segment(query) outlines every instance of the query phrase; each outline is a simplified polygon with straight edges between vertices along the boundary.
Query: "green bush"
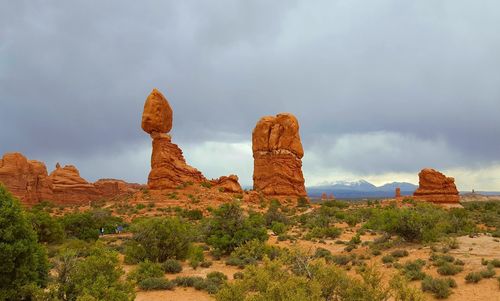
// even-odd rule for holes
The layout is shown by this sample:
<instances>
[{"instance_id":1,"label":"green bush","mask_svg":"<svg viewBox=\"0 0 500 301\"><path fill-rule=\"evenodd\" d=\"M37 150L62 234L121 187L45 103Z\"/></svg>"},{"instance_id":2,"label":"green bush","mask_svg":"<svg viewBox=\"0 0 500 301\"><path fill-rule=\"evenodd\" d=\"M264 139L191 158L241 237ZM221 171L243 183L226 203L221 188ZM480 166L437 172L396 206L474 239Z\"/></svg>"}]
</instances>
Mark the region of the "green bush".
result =
<instances>
[{"instance_id":1,"label":"green bush","mask_svg":"<svg viewBox=\"0 0 500 301\"><path fill-rule=\"evenodd\" d=\"M446 262L442 264L442 265L438 267L437 272L441 275L447 276L451 275L455 275L464 270L463 269L461 266L457 265L447 262Z\"/></svg>"},{"instance_id":2,"label":"green bush","mask_svg":"<svg viewBox=\"0 0 500 301\"><path fill-rule=\"evenodd\" d=\"M482 278L490 278L494 277L496 273L492 265L488 265L488 267L487 268L480 271Z\"/></svg>"},{"instance_id":3,"label":"green bush","mask_svg":"<svg viewBox=\"0 0 500 301\"><path fill-rule=\"evenodd\" d=\"M452 293L451 288L456 287L456 283L453 279L449 278L443 278L439 279L430 277L431 276L426 276L422 282L422 290L425 292L431 292L436 298L440 299L444 299L449 297Z\"/></svg>"},{"instance_id":4,"label":"green bush","mask_svg":"<svg viewBox=\"0 0 500 301\"><path fill-rule=\"evenodd\" d=\"M55 269L57 273L58 295L65 296L64 300L72 301L89 300L101 300L130 301L135 299L134 287L128 282L121 279L124 273L120 266L117 252L111 251L100 245L95 245L88 256L83 258L77 257L74 252L66 251L61 254L56 260Z\"/></svg>"},{"instance_id":5,"label":"green bush","mask_svg":"<svg viewBox=\"0 0 500 301\"><path fill-rule=\"evenodd\" d=\"M147 260L143 262L140 262L136 268L132 271L129 274L127 278L131 280L133 280L137 283L138 283L148 278L158 278L163 276L164 272L164 271L161 264L157 263L149 262L151 261Z\"/></svg>"},{"instance_id":6,"label":"green bush","mask_svg":"<svg viewBox=\"0 0 500 301\"><path fill-rule=\"evenodd\" d=\"M386 264L389 263L393 263L396 259L391 255L386 255L382 257L382 262Z\"/></svg>"},{"instance_id":7,"label":"green bush","mask_svg":"<svg viewBox=\"0 0 500 301\"><path fill-rule=\"evenodd\" d=\"M173 274L180 273L182 270L182 266L180 261L173 259L168 259L164 262L163 262L162 266L165 273Z\"/></svg>"},{"instance_id":8,"label":"green bush","mask_svg":"<svg viewBox=\"0 0 500 301\"><path fill-rule=\"evenodd\" d=\"M37 243L37 238L35 233L21 208L19 201L12 196L1 183L0 186L0 300L21 300L22 287L29 286L40 287L46 284L48 273L47 255L45 249Z\"/></svg>"},{"instance_id":9,"label":"green bush","mask_svg":"<svg viewBox=\"0 0 500 301\"><path fill-rule=\"evenodd\" d=\"M489 264L496 268L500 268L500 259L494 259L489 261L488 260L488 264Z\"/></svg>"},{"instance_id":10,"label":"green bush","mask_svg":"<svg viewBox=\"0 0 500 301\"><path fill-rule=\"evenodd\" d=\"M133 234L131 242L127 244L125 250L126 262L141 261L147 259L154 262L163 262L169 259L185 259L190 248L193 237L193 233L189 224L181 221L177 218L147 218L133 224L131 230Z\"/></svg>"},{"instance_id":11,"label":"green bush","mask_svg":"<svg viewBox=\"0 0 500 301\"><path fill-rule=\"evenodd\" d=\"M390 206L383 208L375 209L371 209L371 214L364 228L385 231L392 234L396 234L408 241L415 242L433 242L450 233L464 232L471 231L471 221L467 216L463 216L463 211L452 211L448 212L441 208L431 204L418 204L413 207L398 208Z\"/></svg>"},{"instance_id":12,"label":"green bush","mask_svg":"<svg viewBox=\"0 0 500 301\"><path fill-rule=\"evenodd\" d=\"M27 217L37 235L39 242L43 242L51 244L54 243L61 243L64 239L65 235L64 230L62 225L58 219L54 218L48 213L44 211L40 210L34 210L34 209L27 213Z\"/></svg>"},{"instance_id":13,"label":"green bush","mask_svg":"<svg viewBox=\"0 0 500 301\"><path fill-rule=\"evenodd\" d=\"M202 211L197 209L192 209L194 210L184 210L181 212L181 216L190 220L199 220L203 219L203 215Z\"/></svg>"},{"instance_id":14,"label":"green bush","mask_svg":"<svg viewBox=\"0 0 500 301\"><path fill-rule=\"evenodd\" d=\"M409 255L408 251L404 250L395 250L391 252L391 256L398 258L400 258L405 257Z\"/></svg>"},{"instance_id":15,"label":"green bush","mask_svg":"<svg viewBox=\"0 0 500 301\"><path fill-rule=\"evenodd\" d=\"M258 240L254 239L236 248L230 255L226 262L227 265L231 265L238 266L241 268L249 264L255 264L266 256L272 259L276 258L280 253L280 249L277 247L268 245L265 243Z\"/></svg>"},{"instance_id":16,"label":"green bush","mask_svg":"<svg viewBox=\"0 0 500 301\"><path fill-rule=\"evenodd\" d=\"M278 222L273 221L271 225L271 229L276 235L280 235L285 233L286 231L286 225L284 223Z\"/></svg>"},{"instance_id":17,"label":"green bush","mask_svg":"<svg viewBox=\"0 0 500 301\"><path fill-rule=\"evenodd\" d=\"M416 260L407 262L403 265L402 270L403 275L409 280L411 281L416 280L420 280L424 279L426 275L422 270L423 266L425 265L425 261L421 260L422 259L418 259Z\"/></svg>"},{"instance_id":18,"label":"green bush","mask_svg":"<svg viewBox=\"0 0 500 301\"><path fill-rule=\"evenodd\" d=\"M96 223L91 213L87 211L82 213L78 212L64 215L61 220L62 223L67 236L73 238L90 241L91 240L97 240L99 236L99 230L100 226L96 224Z\"/></svg>"},{"instance_id":19,"label":"green bush","mask_svg":"<svg viewBox=\"0 0 500 301\"><path fill-rule=\"evenodd\" d=\"M244 216L243 211L237 203L228 203L222 205L217 209L212 212L212 217L208 219L205 229L206 238L206 242L222 254L229 254L237 247L248 241L255 239L260 241L264 241L268 239L267 231L264 225L264 220L261 215L254 213L250 213L248 217Z\"/></svg>"},{"instance_id":20,"label":"green bush","mask_svg":"<svg viewBox=\"0 0 500 301\"><path fill-rule=\"evenodd\" d=\"M204 258L203 249L199 246L192 245L189 249L188 254L188 258L190 266L194 269L196 269L200 264L200 263L204 261Z\"/></svg>"},{"instance_id":21,"label":"green bush","mask_svg":"<svg viewBox=\"0 0 500 301\"><path fill-rule=\"evenodd\" d=\"M466 283L478 283L483 278L480 272L469 272L465 277Z\"/></svg>"},{"instance_id":22,"label":"green bush","mask_svg":"<svg viewBox=\"0 0 500 301\"><path fill-rule=\"evenodd\" d=\"M175 288L175 283L166 279L162 277L152 278L146 278L142 280L138 283L139 288L143 290L149 291L150 290L171 290Z\"/></svg>"}]
</instances>

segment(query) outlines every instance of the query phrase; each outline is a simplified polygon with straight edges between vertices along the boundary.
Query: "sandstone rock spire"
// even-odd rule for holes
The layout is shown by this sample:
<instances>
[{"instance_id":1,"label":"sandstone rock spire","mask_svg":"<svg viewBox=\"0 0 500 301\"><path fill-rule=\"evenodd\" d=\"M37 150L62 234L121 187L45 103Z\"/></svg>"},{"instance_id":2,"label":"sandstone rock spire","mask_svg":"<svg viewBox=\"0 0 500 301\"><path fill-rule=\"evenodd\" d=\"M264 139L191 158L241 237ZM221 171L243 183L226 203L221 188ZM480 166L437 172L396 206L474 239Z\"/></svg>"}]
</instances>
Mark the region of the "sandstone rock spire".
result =
<instances>
[{"instance_id":1,"label":"sandstone rock spire","mask_svg":"<svg viewBox=\"0 0 500 301\"><path fill-rule=\"evenodd\" d=\"M299 133L299 124L297 118L293 115L289 113L282 113L275 116L267 116L260 119L253 130L252 137L252 146L254 161L254 172L253 176L254 184L254 190L260 191L266 195L285 196L306 196L306 192L304 184L304 178L302 172L302 158L304 154Z\"/></svg>"}]
</instances>

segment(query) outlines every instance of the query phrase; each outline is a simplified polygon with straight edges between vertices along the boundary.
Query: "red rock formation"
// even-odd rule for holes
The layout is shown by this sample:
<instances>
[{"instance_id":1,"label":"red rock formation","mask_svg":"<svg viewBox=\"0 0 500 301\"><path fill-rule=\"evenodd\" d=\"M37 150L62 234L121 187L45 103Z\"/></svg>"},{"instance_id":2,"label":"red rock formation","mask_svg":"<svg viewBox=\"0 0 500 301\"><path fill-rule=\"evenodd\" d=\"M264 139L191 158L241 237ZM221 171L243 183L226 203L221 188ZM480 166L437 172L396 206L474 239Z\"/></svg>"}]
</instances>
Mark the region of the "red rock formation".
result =
<instances>
[{"instance_id":1,"label":"red rock formation","mask_svg":"<svg viewBox=\"0 0 500 301\"><path fill-rule=\"evenodd\" d=\"M397 187L395 190L395 198L400 198L401 196L401 191L400 187Z\"/></svg>"},{"instance_id":2,"label":"red rock formation","mask_svg":"<svg viewBox=\"0 0 500 301\"><path fill-rule=\"evenodd\" d=\"M173 116L173 112L167 100L160 91L154 88L148 97L144 105L144 109L142 117L142 129L149 134L153 134L154 132L161 133L168 133L172 128Z\"/></svg>"},{"instance_id":3,"label":"red rock formation","mask_svg":"<svg viewBox=\"0 0 500 301\"><path fill-rule=\"evenodd\" d=\"M224 192L238 193L242 193L243 191L238 181L238 177L235 175L231 175L227 176L223 176L217 179L213 180L210 181L214 187L221 189Z\"/></svg>"},{"instance_id":4,"label":"red rock formation","mask_svg":"<svg viewBox=\"0 0 500 301\"><path fill-rule=\"evenodd\" d=\"M328 198L326 193L322 193L321 198L321 200L327 200Z\"/></svg>"},{"instance_id":5,"label":"red rock formation","mask_svg":"<svg viewBox=\"0 0 500 301\"><path fill-rule=\"evenodd\" d=\"M122 180L112 179L99 179L98 181L94 182L94 186L97 190L99 195L103 197L112 197L129 193L133 193L147 186L139 184L133 183L128 183Z\"/></svg>"},{"instance_id":6,"label":"red rock formation","mask_svg":"<svg viewBox=\"0 0 500 301\"><path fill-rule=\"evenodd\" d=\"M89 201L95 200L99 197L99 193L92 183L87 182L85 179L81 178L78 169L72 165L68 165L61 167L58 162L55 169L49 176L52 181L53 185L54 198L53 199L56 203L69 204L84 204Z\"/></svg>"},{"instance_id":7,"label":"red rock formation","mask_svg":"<svg viewBox=\"0 0 500 301\"><path fill-rule=\"evenodd\" d=\"M52 183L48 176L46 166L41 162L33 160L28 160L26 157L19 153L6 153L0 161L0 181L8 188L10 192L24 203L31 205L37 203L41 200L51 200L53 195L52 192Z\"/></svg>"},{"instance_id":8,"label":"red rock formation","mask_svg":"<svg viewBox=\"0 0 500 301\"><path fill-rule=\"evenodd\" d=\"M419 174L419 187L414 193L414 197L419 200L423 200L435 203L459 203L459 193L456 187L454 182L454 178L450 177L447 177L443 174L433 169L426 168L422 170Z\"/></svg>"},{"instance_id":9,"label":"red rock formation","mask_svg":"<svg viewBox=\"0 0 500 301\"><path fill-rule=\"evenodd\" d=\"M151 189L163 189L174 188L187 182L191 182L198 183L206 181L206 179L201 172L187 164L180 148L175 144L171 143L171 138L167 133L171 130L172 126L173 112L166 98L156 89L153 90L146 100L142 118L142 127L145 132L149 133L153 140L153 147L151 161L151 171L148 177L148 187Z\"/></svg>"},{"instance_id":10,"label":"red rock formation","mask_svg":"<svg viewBox=\"0 0 500 301\"><path fill-rule=\"evenodd\" d=\"M0 161L0 180L8 189L13 195L20 199L23 204L30 206L38 203L42 201L49 201L59 204L86 204L90 201L136 191L140 189L142 185L136 184L131 184L118 180L101 180L93 184L80 177L78 170L73 166L66 166L62 169L58 163L55 169L49 177L45 164L35 160L29 160L20 153L6 153Z\"/></svg>"},{"instance_id":11,"label":"red rock formation","mask_svg":"<svg viewBox=\"0 0 500 301\"><path fill-rule=\"evenodd\" d=\"M254 161L254 190L260 191L267 195L282 196L306 196L306 193L302 171L302 163L301 159L304 154L299 134L299 125L296 117L291 114L283 113L276 116L267 116L260 119L255 128L252 135L252 145Z\"/></svg>"},{"instance_id":12,"label":"red rock formation","mask_svg":"<svg viewBox=\"0 0 500 301\"><path fill-rule=\"evenodd\" d=\"M148 187L151 189L161 189L174 188L188 182L199 183L207 181L200 171L188 165L183 157L182 150L175 144L171 143L170 135L157 133L153 135L153 148L151 160L151 166L152 168L148 178Z\"/></svg>"},{"instance_id":13,"label":"red rock formation","mask_svg":"<svg viewBox=\"0 0 500 301\"><path fill-rule=\"evenodd\" d=\"M334 194L332 193L330 193L329 198L331 200L335 200Z\"/></svg>"}]
</instances>

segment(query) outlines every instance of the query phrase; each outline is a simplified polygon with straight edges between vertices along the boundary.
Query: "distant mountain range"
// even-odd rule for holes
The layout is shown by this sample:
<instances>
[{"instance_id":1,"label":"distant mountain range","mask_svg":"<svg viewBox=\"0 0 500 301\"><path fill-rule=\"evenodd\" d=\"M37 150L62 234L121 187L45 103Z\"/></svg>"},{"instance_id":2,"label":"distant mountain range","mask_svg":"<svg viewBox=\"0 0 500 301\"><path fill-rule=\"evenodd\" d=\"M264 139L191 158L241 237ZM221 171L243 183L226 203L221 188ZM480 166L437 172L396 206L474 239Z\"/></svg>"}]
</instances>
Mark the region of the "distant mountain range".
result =
<instances>
[{"instance_id":1,"label":"distant mountain range","mask_svg":"<svg viewBox=\"0 0 500 301\"><path fill-rule=\"evenodd\" d=\"M309 196L314 198L319 197L324 193L328 195L333 194L335 198L342 199L378 198L389 198L394 197L396 188L400 187L402 195L412 195L414 191L418 188L418 186L410 183L402 182L393 182L380 186L376 186L371 183L364 180L354 181L355 182L340 181L329 184L307 187L307 191Z\"/></svg>"}]
</instances>

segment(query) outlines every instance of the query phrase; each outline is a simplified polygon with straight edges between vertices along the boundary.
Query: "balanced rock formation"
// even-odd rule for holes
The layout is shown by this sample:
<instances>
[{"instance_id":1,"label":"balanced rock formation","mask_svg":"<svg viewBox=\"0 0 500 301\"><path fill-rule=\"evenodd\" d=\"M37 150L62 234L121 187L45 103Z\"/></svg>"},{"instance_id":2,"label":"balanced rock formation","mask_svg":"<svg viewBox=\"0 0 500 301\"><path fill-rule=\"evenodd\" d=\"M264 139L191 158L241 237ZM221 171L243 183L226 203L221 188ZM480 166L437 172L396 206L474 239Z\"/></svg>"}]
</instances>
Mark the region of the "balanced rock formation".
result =
<instances>
[{"instance_id":1,"label":"balanced rock formation","mask_svg":"<svg viewBox=\"0 0 500 301\"><path fill-rule=\"evenodd\" d=\"M210 181L214 187L218 188L219 189L224 192L238 193L242 193L243 191L238 181L238 177L235 175L230 175L228 176L221 176L220 178L213 180Z\"/></svg>"},{"instance_id":2,"label":"balanced rock formation","mask_svg":"<svg viewBox=\"0 0 500 301\"><path fill-rule=\"evenodd\" d=\"M294 115L287 113L283 113L276 116L267 116L260 119L253 131L252 138L252 145L254 161L254 172L253 177L255 190L271 196L306 196L306 193L302 171L302 158L304 154L300 138L298 121Z\"/></svg>"},{"instance_id":3,"label":"balanced rock formation","mask_svg":"<svg viewBox=\"0 0 500 301\"><path fill-rule=\"evenodd\" d=\"M53 196L52 187L52 182L48 175L46 167L44 163L34 160L29 160L23 155L19 153L6 153L0 161L0 182L6 186L12 194L20 199L25 203L29 205L35 204L42 200L51 200Z\"/></svg>"},{"instance_id":4,"label":"balanced rock formation","mask_svg":"<svg viewBox=\"0 0 500 301\"><path fill-rule=\"evenodd\" d=\"M141 126L144 131L150 134L157 133L168 133L172 129L173 117L173 112L168 102L161 92L154 88L148 97L145 102L144 107L142 118L142 122Z\"/></svg>"},{"instance_id":5,"label":"balanced rock formation","mask_svg":"<svg viewBox=\"0 0 500 301\"><path fill-rule=\"evenodd\" d=\"M454 178L450 177L447 177L443 174L433 169L426 168L422 170L419 174L419 187L414 193L414 197L419 200L423 200L435 203L459 203L459 193L454 182Z\"/></svg>"}]
</instances>

